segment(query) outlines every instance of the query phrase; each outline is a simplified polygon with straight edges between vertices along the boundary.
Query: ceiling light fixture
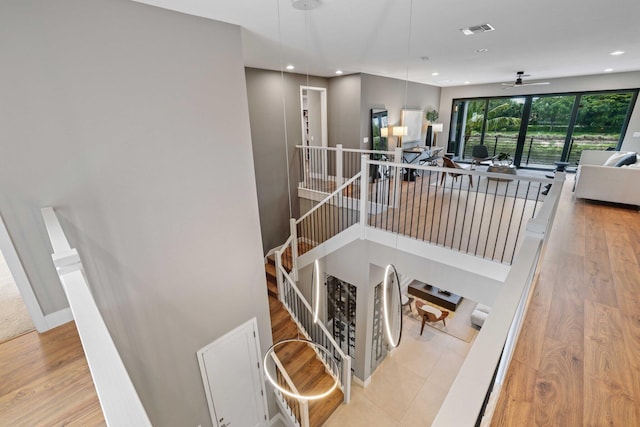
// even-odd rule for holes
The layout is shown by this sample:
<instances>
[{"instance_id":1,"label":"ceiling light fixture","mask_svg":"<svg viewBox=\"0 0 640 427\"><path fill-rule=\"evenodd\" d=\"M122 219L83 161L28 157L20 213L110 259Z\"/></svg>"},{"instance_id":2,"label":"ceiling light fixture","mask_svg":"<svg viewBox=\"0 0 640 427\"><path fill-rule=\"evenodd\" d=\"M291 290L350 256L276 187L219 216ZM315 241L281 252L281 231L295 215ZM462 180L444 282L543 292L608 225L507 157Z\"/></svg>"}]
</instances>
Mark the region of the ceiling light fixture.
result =
<instances>
[{"instance_id":1,"label":"ceiling light fixture","mask_svg":"<svg viewBox=\"0 0 640 427\"><path fill-rule=\"evenodd\" d=\"M603 71L605 72L611 72L614 70L612 68L608 68Z\"/></svg>"},{"instance_id":2,"label":"ceiling light fixture","mask_svg":"<svg viewBox=\"0 0 640 427\"><path fill-rule=\"evenodd\" d=\"M336 69L335 74L340 75L344 74L343 73L343 71L341 70L337 70Z\"/></svg>"},{"instance_id":3,"label":"ceiling light fixture","mask_svg":"<svg viewBox=\"0 0 640 427\"><path fill-rule=\"evenodd\" d=\"M430 75L434 76L438 76L440 74L438 72L434 72Z\"/></svg>"},{"instance_id":4,"label":"ceiling light fixture","mask_svg":"<svg viewBox=\"0 0 640 427\"><path fill-rule=\"evenodd\" d=\"M431 58L428 56L422 56L419 58L423 61L429 61Z\"/></svg>"},{"instance_id":5,"label":"ceiling light fixture","mask_svg":"<svg viewBox=\"0 0 640 427\"><path fill-rule=\"evenodd\" d=\"M484 53L488 51L488 49L486 48L479 48L481 49L476 49L475 52L478 53Z\"/></svg>"},{"instance_id":6,"label":"ceiling light fixture","mask_svg":"<svg viewBox=\"0 0 640 427\"><path fill-rule=\"evenodd\" d=\"M383 308L387 341L390 346L394 348L398 347L400 343L402 335L402 324L401 301L401 292L398 274L393 264L388 264L385 270L382 293L383 295ZM395 280L397 287L397 298L399 310L398 318L400 323L397 341L394 341L393 335L391 329L390 311L387 294L388 294L387 288L389 287L390 273L394 274L392 280Z\"/></svg>"},{"instance_id":7,"label":"ceiling light fixture","mask_svg":"<svg viewBox=\"0 0 640 427\"><path fill-rule=\"evenodd\" d=\"M314 400L321 399L328 396L335 390L338 385L339 380L337 376L334 377L334 381L331 387L324 392L312 395L305 395L293 392L280 386L269 371L267 362L271 355L275 353L276 348L287 343L304 343L315 348L325 354L322 356L325 361L333 363L333 372L339 372L339 367L335 358L329 350L319 344L309 340L297 338L290 339L286 339L275 343L267 350L263 359L263 369L266 377L273 386L282 393L293 398L301 400Z\"/></svg>"},{"instance_id":8,"label":"ceiling light fixture","mask_svg":"<svg viewBox=\"0 0 640 427\"><path fill-rule=\"evenodd\" d=\"M464 35L469 36L474 34L492 31L496 30L495 29L492 25L488 24L482 24L480 25L473 26L466 28L462 28L461 30Z\"/></svg>"},{"instance_id":9,"label":"ceiling light fixture","mask_svg":"<svg viewBox=\"0 0 640 427\"><path fill-rule=\"evenodd\" d=\"M616 50L618 51L611 52L610 55L615 56L621 55L625 53L624 51Z\"/></svg>"},{"instance_id":10,"label":"ceiling light fixture","mask_svg":"<svg viewBox=\"0 0 640 427\"><path fill-rule=\"evenodd\" d=\"M470 81L465 81L463 84L467 85L471 83Z\"/></svg>"},{"instance_id":11,"label":"ceiling light fixture","mask_svg":"<svg viewBox=\"0 0 640 427\"><path fill-rule=\"evenodd\" d=\"M290 64L285 67L287 70L293 70L295 67L292 65Z\"/></svg>"},{"instance_id":12,"label":"ceiling light fixture","mask_svg":"<svg viewBox=\"0 0 640 427\"><path fill-rule=\"evenodd\" d=\"M316 258L312 272L312 298L315 300L313 306L313 323L316 324L318 320L319 309L320 293L320 285L319 262Z\"/></svg>"}]
</instances>

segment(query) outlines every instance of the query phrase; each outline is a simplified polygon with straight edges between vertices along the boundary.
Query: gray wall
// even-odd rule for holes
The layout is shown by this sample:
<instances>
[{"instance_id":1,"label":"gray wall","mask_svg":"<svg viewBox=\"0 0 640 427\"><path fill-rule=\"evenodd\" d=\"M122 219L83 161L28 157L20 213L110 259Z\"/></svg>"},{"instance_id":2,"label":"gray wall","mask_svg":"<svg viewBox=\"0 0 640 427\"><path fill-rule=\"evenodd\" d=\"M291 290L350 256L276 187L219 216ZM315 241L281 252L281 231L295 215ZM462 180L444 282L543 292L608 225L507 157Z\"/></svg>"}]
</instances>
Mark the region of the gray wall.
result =
<instances>
[{"instance_id":1,"label":"gray wall","mask_svg":"<svg viewBox=\"0 0 640 427\"><path fill-rule=\"evenodd\" d=\"M365 148L371 149L370 127L371 123L371 108L387 109L388 113L389 124L393 126L400 125L402 108L420 109L426 112L427 109L438 109L440 102L441 88L429 85L388 78L365 74L362 74L362 94L360 114L360 130L362 137L369 137L369 142ZM423 146L426 132L424 128L421 139ZM390 137L389 141L395 143L396 137ZM440 120L444 119L440 115ZM439 140L439 145L443 144Z\"/></svg>"},{"instance_id":2,"label":"gray wall","mask_svg":"<svg viewBox=\"0 0 640 427\"><path fill-rule=\"evenodd\" d=\"M53 2L30 0L4 0L0 5L0 70L0 144L2 151L0 174L0 209L45 315L67 306L51 261L51 251L40 214L41 206L55 206L72 245L79 249L97 303L154 426L211 426L195 351L256 315L258 321L263 352L271 343L270 325L261 250L257 200L240 32L237 27L122 0L60 0Z\"/></svg>"},{"instance_id":3,"label":"gray wall","mask_svg":"<svg viewBox=\"0 0 640 427\"><path fill-rule=\"evenodd\" d=\"M556 79L549 79L551 84L544 86L534 86L505 90L498 84L491 84L468 86L462 86L443 88L440 100L440 119L444 124L444 130L442 135L448 135L453 99L464 98L499 96L522 95L544 93L554 93L624 89L634 89L640 87L640 72L629 72L627 73L617 73ZM633 132L640 132L640 97L634 108L627 132L624 138L622 149L640 151L640 137L633 137Z\"/></svg>"},{"instance_id":4,"label":"gray wall","mask_svg":"<svg viewBox=\"0 0 640 427\"><path fill-rule=\"evenodd\" d=\"M328 104L329 140L329 145L334 147L338 144L342 144L344 148L360 149L362 140L361 136L359 123L360 119L360 105L361 91L360 74L336 77L329 79Z\"/></svg>"},{"instance_id":5,"label":"gray wall","mask_svg":"<svg viewBox=\"0 0 640 427\"><path fill-rule=\"evenodd\" d=\"M262 232L263 253L282 244L289 236L289 194L292 199L292 216L298 219L297 186L299 179L299 163L298 154L295 147L302 144L300 86L328 87L327 79L309 76L309 84L305 75L284 72L284 81L280 72L250 68L246 68L245 72L253 146L253 156L255 160L255 175ZM287 159L285 145L285 132L283 102L286 107L286 135L289 159L288 168L290 179L289 193L287 191Z\"/></svg>"}]
</instances>

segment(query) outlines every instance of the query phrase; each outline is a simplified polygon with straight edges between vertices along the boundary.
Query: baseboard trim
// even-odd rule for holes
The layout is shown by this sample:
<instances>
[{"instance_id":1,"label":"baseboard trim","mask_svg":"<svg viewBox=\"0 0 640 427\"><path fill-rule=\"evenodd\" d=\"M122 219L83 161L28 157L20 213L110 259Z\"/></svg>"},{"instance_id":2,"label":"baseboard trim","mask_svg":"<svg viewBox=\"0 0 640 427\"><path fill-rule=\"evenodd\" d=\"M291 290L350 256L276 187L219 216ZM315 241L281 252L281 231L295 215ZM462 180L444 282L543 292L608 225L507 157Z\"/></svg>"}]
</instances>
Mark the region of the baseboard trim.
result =
<instances>
[{"instance_id":1,"label":"baseboard trim","mask_svg":"<svg viewBox=\"0 0 640 427\"><path fill-rule=\"evenodd\" d=\"M44 319L47 327L46 331L52 329L74 320L73 315L70 308L66 308L44 316ZM41 332L46 332L44 331L38 331Z\"/></svg>"},{"instance_id":2,"label":"baseboard trim","mask_svg":"<svg viewBox=\"0 0 640 427\"><path fill-rule=\"evenodd\" d=\"M287 423L285 419L279 411L276 415L269 420L269 425L272 426L278 424L276 423L280 423L284 425L287 425Z\"/></svg>"},{"instance_id":3,"label":"baseboard trim","mask_svg":"<svg viewBox=\"0 0 640 427\"><path fill-rule=\"evenodd\" d=\"M352 382L364 388L365 388L369 385L371 381L371 377L368 378L364 381L355 376L352 376Z\"/></svg>"}]
</instances>

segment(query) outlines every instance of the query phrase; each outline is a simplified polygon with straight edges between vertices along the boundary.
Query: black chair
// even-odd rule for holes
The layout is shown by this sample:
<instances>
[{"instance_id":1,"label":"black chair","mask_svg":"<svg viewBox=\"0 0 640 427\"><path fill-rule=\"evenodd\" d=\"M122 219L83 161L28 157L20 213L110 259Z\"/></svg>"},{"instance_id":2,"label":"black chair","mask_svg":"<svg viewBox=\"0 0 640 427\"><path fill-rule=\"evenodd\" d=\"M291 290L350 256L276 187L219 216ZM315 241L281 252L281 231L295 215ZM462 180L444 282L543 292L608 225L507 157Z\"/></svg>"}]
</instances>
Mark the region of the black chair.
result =
<instances>
[{"instance_id":1,"label":"black chair","mask_svg":"<svg viewBox=\"0 0 640 427\"><path fill-rule=\"evenodd\" d=\"M484 161L492 160L495 158L489 155L486 145L477 145L472 147L472 155L471 169L475 169L475 165L480 165Z\"/></svg>"}]
</instances>

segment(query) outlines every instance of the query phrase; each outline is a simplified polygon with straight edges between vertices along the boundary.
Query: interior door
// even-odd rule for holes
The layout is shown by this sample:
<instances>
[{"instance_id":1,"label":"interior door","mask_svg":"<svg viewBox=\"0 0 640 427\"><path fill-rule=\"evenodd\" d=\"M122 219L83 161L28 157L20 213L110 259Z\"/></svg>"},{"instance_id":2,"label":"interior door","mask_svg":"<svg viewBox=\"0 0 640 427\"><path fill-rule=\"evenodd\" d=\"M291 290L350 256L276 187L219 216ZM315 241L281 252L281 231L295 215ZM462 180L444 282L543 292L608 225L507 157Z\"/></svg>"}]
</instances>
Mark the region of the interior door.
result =
<instances>
[{"instance_id":1,"label":"interior door","mask_svg":"<svg viewBox=\"0 0 640 427\"><path fill-rule=\"evenodd\" d=\"M264 383L257 331L257 323L255 317L248 322L233 330L197 352L205 390L213 423L216 427L264 427L268 426L267 417L267 405L264 393Z\"/></svg>"}]
</instances>

